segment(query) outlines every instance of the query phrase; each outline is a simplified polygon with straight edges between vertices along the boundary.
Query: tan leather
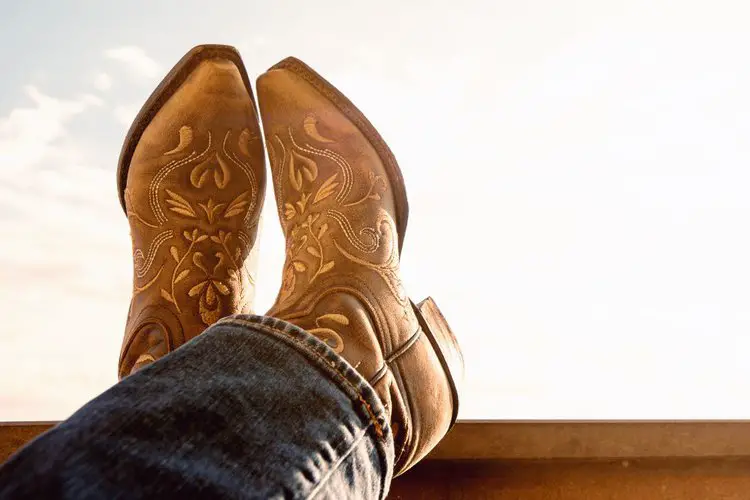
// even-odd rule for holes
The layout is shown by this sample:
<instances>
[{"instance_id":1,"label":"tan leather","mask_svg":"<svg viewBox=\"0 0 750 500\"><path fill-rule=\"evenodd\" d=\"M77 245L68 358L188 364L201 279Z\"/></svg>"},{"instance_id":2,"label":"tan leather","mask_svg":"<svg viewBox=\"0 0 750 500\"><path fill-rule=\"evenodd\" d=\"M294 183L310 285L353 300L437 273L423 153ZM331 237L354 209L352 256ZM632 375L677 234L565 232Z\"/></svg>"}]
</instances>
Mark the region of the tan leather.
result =
<instances>
[{"instance_id":1,"label":"tan leather","mask_svg":"<svg viewBox=\"0 0 750 500\"><path fill-rule=\"evenodd\" d=\"M450 380L431 341L423 331L399 276L400 235L405 230L406 200L400 171L385 143L357 109L333 87L298 60L289 57L258 78L257 91L281 223L286 239L286 257L280 294L268 314L294 323L328 343L372 384L390 413L396 446L396 473L401 473L422 458L449 430L455 404Z\"/></svg>"},{"instance_id":2,"label":"tan leather","mask_svg":"<svg viewBox=\"0 0 750 500\"><path fill-rule=\"evenodd\" d=\"M142 110L126 141L134 141L131 160L122 165L123 197L133 242L134 278L133 293L120 360L119 373L122 377L162 356L203 332L205 328L226 315L251 312L254 290L254 253L258 221L265 190L264 152L257 117L244 70L232 48L207 49L198 47L175 67ZM133 131L143 130L139 138Z\"/></svg>"}]
</instances>

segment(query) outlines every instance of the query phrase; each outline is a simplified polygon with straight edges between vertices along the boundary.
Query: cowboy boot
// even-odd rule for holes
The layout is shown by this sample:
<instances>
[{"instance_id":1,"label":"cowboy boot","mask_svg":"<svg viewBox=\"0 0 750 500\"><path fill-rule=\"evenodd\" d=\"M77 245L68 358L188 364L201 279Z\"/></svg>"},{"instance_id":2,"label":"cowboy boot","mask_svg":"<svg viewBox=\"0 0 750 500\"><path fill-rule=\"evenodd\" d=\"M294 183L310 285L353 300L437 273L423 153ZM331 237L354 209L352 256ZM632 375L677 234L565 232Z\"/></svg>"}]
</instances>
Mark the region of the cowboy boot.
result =
<instances>
[{"instance_id":1,"label":"cowboy boot","mask_svg":"<svg viewBox=\"0 0 750 500\"><path fill-rule=\"evenodd\" d=\"M396 474L404 472L431 450L455 422L458 406L457 381L463 371L463 361L456 339L431 298L416 306L407 296L399 276L399 258L407 221L408 209L403 178L391 151L369 121L343 94L299 60L289 57L258 78L257 89L279 214L286 241L286 258L281 289L269 315L291 322L318 337L348 361L374 387L389 412L396 446Z\"/></svg>"},{"instance_id":2,"label":"cowboy boot","mask_svg":"<svg viewBox=\"0 0 750 500\"><path fill-rule=\"evenodd\" d=\"M160 358L199 334L220 318L231 314L250 312L254 294L255 243L259 216L264 197L265 181L264 151L252 91L244 66L236 49L227 46L206 45L195 47L178 62L148 99L129 130L119 159L118 184L120 200L129 220L133 245L134 277L133 292L119 364L120 378Z\"/></svg>"}]
</instances>

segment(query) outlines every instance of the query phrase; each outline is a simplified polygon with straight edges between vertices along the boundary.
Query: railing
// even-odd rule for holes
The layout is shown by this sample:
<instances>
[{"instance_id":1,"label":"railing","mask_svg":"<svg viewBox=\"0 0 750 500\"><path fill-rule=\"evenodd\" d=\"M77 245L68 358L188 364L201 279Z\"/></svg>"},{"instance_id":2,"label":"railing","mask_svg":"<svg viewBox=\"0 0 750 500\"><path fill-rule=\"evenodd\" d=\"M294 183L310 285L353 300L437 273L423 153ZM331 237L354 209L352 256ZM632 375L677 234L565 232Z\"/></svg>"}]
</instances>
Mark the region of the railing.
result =
<instances>
[{"instance_id":1,"label":"railing","mask_svg":"<svg viewBox=\"0 0 750 500\"><path fill-rule=\"evenodd\" d=\"M498 499L551 500L583 499L587 500L714 499L750 499L750 421L691 421L553 422L462 421L454 429L428 458L394 482L390 498L417 499ZM29 440L50 427L53 423L0 423L0 462Z\"/></svg>"}]
</instances>

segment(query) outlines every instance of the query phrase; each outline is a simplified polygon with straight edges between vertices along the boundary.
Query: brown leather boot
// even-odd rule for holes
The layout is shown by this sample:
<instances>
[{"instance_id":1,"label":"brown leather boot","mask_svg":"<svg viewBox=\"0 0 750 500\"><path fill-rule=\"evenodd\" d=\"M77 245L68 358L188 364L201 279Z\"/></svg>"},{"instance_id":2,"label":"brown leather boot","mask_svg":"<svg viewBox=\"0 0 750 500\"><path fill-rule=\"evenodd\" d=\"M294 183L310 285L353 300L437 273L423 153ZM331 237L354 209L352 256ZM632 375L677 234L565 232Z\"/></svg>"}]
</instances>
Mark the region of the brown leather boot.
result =
<instances>
[{"instance_id":1,"label":"brown leather boot","mask_svg":"<svg viewBox=\"0 0 750 500\"><path fill-rule=\"evenodd\" d=\"M396 447L396 474L405 471L432 449L454 423L458 408L457 382L463 371L463 361L456 339L431 298L416 306L409 300L399 277L399 257L408 215L407 200L401 171L387 145L362 113L334 87L299 60L290 57L260 76L256 84L281 224L286 238L286 257L281 292L268 314L294 323L328 343L371 383L390 412Z\"/></svg>"},{"instance_id":2,"label":"brown leather boot","mask_svg":"<svg viewBox=\"0 0 750 500\"><path fill-rule=\"evenodd\" d=\"M133 293L119 365L119 376L123 377L170 352L197 335L220 318L235 313L250 312L254 293L254 252L259 216L264 197L265 179L264 153L256 110L248 77L237 50L229 46L205 45L192 48L169 73L146 102L128 132L119 162L118 185L120 200L129 220L133 244L134 276Z\"/></svg>"}]
</instances>

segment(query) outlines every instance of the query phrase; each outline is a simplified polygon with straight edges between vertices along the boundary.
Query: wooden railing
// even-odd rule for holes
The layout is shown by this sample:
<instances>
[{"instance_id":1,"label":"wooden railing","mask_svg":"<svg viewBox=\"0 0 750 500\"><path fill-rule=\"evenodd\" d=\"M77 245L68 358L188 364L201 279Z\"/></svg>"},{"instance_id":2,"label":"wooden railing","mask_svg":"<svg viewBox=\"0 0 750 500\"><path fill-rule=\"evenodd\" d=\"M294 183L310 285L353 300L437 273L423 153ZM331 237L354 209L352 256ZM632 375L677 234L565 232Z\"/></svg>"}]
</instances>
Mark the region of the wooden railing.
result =
<instances>
[{"instance_id":1,"label":"wooden railing","mask_svg":"<svg viewBox=\"0 0 750 500\"><path fill-rule=\"evenodd\" d=\"M394 481L390 498L409 499L502 499L544 500L583 499L587 500L712 499L750 499L750 422L740 421L545 422L465 421L459 423L431 455L412 470ZM12 452L54 424L48 423L0 423L0 462L4 461Z\"/></svg>"}]
</instances>

